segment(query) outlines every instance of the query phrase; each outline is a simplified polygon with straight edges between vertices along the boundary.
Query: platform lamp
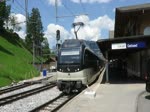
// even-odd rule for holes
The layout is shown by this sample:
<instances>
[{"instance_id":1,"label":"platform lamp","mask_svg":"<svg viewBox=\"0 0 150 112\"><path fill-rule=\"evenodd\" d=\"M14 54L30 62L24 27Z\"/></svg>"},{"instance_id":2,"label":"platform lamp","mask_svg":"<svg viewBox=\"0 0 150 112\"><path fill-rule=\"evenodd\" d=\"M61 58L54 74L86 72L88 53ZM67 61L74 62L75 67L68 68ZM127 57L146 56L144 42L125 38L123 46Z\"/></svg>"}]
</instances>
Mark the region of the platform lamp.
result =
<instances>
[{"instance_id":1,"label":"platform lamp","mask_svg":"<svg viewBox=\"0 0 150 112\"><path fill-rule=\"evenodd\" d=\"M72 25L74 29L74 34L75 32L76 39L78 39L77 33L82 26L84 26L84 23L82 22L75 22L77 23L73 23ZM78 25L78 29L77 27Z\"/></svg>"}]
</instances>

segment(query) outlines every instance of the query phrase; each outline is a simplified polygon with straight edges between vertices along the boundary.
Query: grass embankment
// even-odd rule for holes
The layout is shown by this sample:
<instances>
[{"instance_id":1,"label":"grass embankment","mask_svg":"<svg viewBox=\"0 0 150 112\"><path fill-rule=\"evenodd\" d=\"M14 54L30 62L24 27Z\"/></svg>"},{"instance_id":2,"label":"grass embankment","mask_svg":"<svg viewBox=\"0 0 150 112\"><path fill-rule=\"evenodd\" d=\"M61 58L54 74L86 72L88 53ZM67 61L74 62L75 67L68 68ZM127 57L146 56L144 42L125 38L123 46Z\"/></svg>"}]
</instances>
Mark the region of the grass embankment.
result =
<instances>
[{"instance_id":1,"label":"grass embankment","mask_svg":"<svg viewBox=\"0 0 150 112\"><path fill-rule=\"evenodd\" d=\"M25 48L21 39L15 34L13 34L5 32L5 34L1 35L0 36L0 87L8 85L15 81L16 82L20 81L21 80L28 79L32 77L38 76L39 74L37 70L33 67L31 63L32 61L32 54L26 49Z\"/></svg>"}]
</instances>

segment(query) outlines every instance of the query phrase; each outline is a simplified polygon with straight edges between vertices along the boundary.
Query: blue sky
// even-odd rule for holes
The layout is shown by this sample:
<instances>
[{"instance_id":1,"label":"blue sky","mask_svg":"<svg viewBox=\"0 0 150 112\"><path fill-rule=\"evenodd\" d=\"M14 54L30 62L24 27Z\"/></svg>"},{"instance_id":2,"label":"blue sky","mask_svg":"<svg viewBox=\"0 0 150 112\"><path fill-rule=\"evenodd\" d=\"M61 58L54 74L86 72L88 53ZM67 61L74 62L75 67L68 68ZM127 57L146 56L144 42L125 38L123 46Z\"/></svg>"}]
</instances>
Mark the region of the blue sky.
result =
<instances>
[{"instance_id":1,"label":"blue sky","mask_svg":"<svg viewBox=\"0 0 150 112\"><path fill-rule=\"evenodd\" d=\"M116 7L120 7L139 4L149 3L149 0L57 0L58 2L58 16L72 16L70 17L62 18L58 18L58 20L56 24L55 12L55 8L54 3L55 5L55 0L28 0L28 11L31 12L32 8L39 8L40 13L41 15L44 28L44 32L46 39L47 37L51 48L55 45L56 41L55 40L55 33L58 28L61 32L61 38L62 42L65 39L70 38L74 38L73 30L71 26L73 22L76 22L81 21L85 23L85 27L80 29L79 33L79 36L81 39L96 40L104 38L108 38L108 32L109 30L113 30L114 26L115 13L115 9ZM12 5L12 13L15 13L16 17L18 17L18 22L25 20L24 1L25 0L14 0L14 2L11 0L7 3ZM22 31L17 32L23 39L25 35L24 29L25 31L25 24L22 24ZM78 16L73 16L71 15L80 15ZM81 15L83 14L89 14L87 15Z\"/></svg>"}]
</instances>

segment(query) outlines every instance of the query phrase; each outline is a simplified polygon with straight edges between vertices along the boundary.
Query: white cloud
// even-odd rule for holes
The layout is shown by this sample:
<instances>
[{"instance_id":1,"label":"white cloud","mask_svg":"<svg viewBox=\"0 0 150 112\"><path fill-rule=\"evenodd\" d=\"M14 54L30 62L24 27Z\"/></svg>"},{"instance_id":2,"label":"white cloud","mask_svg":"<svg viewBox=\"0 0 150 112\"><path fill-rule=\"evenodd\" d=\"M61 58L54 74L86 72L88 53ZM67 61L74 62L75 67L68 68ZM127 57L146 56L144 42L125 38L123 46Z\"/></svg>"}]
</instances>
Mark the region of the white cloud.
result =
<instances>
[{"instance_id":1,"label":"white cloud","mask_svg":"<svg viewBox=\"0 0 150 112\"><path fill-rule=\"evenodd\" d=\"M56 0L48 0L48 3L51 5L55 6L55 2ZM57 4L59 6L63 5L62 4L61 0L57 0Z\"/></svg>"},{"instance_id":2,"label":"white cloud","mask_svg":"<svg viewBox=\"0 0 150 112\"><path fill-rule=\"evenodd\" d=\"M57 25L53 24L49 24L47 27L47 30L43 33L45 34L44 37L46 37L48 40L50 47L51 48L53 48L53 46L56 46L56 31L59 30L60 30L60 38L62 42L65 38L66 39L70 38L70 33L62 26Z\"/></svg>"},{"instance_id":3,"label":"white cloud","mask_svg":"<svg viewBox=\"0 0 150 112\"><path fill-rule=\"evenodd\" d=\"M21 23L17 25L22 28L21 29L20 31L15 31L21 38L25 39L26 34L25 29L26 31L26 25L25 20L26 22L26 17L24 15L20 14L17 14L15 15L17 23Z\"/></svg>"},{"instance_id":4,"label":"white cloud","mask_svg":"<svg viewBox=\"0 0 150 112\"><path fill-rule=\"evenodd\" d=\"M78 32L78 37L79 39L92 40L96 41L97 40L103 38L101 34L102 30L108 30L109 33L109 30L113 30L114 28L114 20L113 20L106 15L99 17L93 20L90 20L88 16L82 15L83 16L79 16L73 20L75 21L73 22L83 22L84 24L84 26L80 28L80 30ZM44 34L45 34L45 37L47 37L50 45L50 48L53 48L53 46L56 46L56 30L60 30L61 40L63 41L66 40L64 39L75 38L74 31L73 27L70 31L68 31L62 26L57 25L53 24L49 24L47 27L47 29Z\"/></svg>"},{"instance_id":5,"label":"white cloud","mask_svg":"<svg viewBox=\"0 0 150 112\"><path fill-rule=\"evenodd\" d=\"M25 26L26 17L24 15L21 14L17 14L15 15L16 18L18 23L21 23L20 26L24 27ZM22 22L22 23L21 22Z\"/></svg>"},{"instance_id":6,"label":"white cloud","mask_svg":"<svg viewBox=\"0 0 150 112\"><path fill-rule=\"evenodd\" d=\"M71 0L71 1L76 3L80 3L80 1L83 3L107 3L113 0Z\"/></svg>"},{"instance_id":7,"label":"white cloud","mask_svg":"<svg viewBox=\"0 0 150 112\"><path fill-rule=\"evenodd\" d=\"M83 22L84 24L88 24L90 20L89 21L89 17L85 15L79 15L81 16L77 16L74 20L74 22Z\"/></svg>"},{"instance_id":8,"label":"white cloud","mask_svg":"<svg viewBox=\"0 0 150 112\"><path fill-rule=\"evenodd\" d=\"M23 39L25 39L26 33L25 31L21 30L19 31L14 31Z\"/></svg>"},{"instance_id":9,"label":"white cloud","mask_svg":"<svg viewBox=\"0 0 150 112\"><path fill-rule=\"evenodd\" d=\"M99 27L101 29L106 29L110 30L108 29L113 30L114 26L114 21L106 15L102 16L97 18L97 19L90 21L90 25L93 27Z\"/></svg>"},{"instance_id":10,"label":"white cloud","mask_svg":"<svg viewBox=\"0 0 150 112\"><path fill-rule=\"evenodd\" d=\"M116 9L117 8L113 8L113 12L115 13Z\"/></svg>"},{"instance_id":11,"label":"white cloud","mask_svg":"<svg viewBox=\"0 0 150 112\"><path fill-rule=\"evenodd\" d=\"M99 17L98 18L94 20L91 20L87 17L89 16L82 16L75 18L74 22L82 22L86 25L78 31L78 38L88 40L95 40L95 41L101 38L103 38L101 34L102 30L104 29L110 31L108 30L113 30L114 28L114 21L111 19L106 15ZM72 32L73 34L73 30L72 28Z\"/></svg>"},{"instance_id":12,"label":"white cloud","mask_svg":"<svg viewBox=\"0 0 150 112\"><path fill-rule=\"evenodd\" d=\"M26 22L25 24L26 18L25 16L21 14L16 14L12 13L11 12L10 17L15 17L17 25L19 25L17 26L21 28L20 32L19 30L18 32L15 28L14 31L15 32L23 39L25 39L26 33L25 34L26 26ZM9 21L8 26L11 30L12 28L13 30L13 28L10 23ZM5 25L5 27L6 27L6 26Z\"/></svg>"}]
</instances>

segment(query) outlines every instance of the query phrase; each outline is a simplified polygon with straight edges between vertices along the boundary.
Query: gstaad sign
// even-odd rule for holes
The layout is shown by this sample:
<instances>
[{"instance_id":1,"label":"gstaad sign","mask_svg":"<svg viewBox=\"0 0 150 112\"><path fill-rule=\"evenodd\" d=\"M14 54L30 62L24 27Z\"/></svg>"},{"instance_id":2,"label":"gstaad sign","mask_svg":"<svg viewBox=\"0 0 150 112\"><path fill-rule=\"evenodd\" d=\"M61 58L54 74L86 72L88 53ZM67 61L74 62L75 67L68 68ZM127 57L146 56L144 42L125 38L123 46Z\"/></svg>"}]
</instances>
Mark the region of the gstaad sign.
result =
<instances>
[{"instance_id":1,"label":"gstaad sign","mask_svg":"<svg viewBox=\"0 0 150 112\"><path fill-rule=\"evenodd\" d=\"M125 49L138 48L145 48L146 46L145 42L133 42L127 43L123 42L125 43L113 43L111 46L112 51L113 50L116 50L119 49L117 50L121 49Z\"/></svg>"},{"instance_id":2,"label":"gstaad sign","mask_svg":"<svg viewBox=\"0 0 150 112\"><path fill-rule=\"evenodd\" d=\"M134 42L130 43L126 43L127 48L145 48L146 46L145 42Z\"/></svg>"}]
</instances>

